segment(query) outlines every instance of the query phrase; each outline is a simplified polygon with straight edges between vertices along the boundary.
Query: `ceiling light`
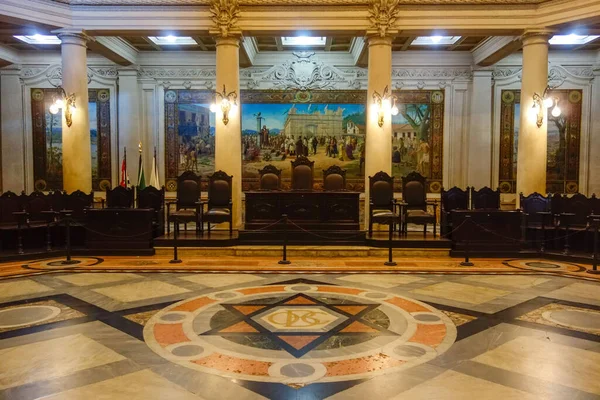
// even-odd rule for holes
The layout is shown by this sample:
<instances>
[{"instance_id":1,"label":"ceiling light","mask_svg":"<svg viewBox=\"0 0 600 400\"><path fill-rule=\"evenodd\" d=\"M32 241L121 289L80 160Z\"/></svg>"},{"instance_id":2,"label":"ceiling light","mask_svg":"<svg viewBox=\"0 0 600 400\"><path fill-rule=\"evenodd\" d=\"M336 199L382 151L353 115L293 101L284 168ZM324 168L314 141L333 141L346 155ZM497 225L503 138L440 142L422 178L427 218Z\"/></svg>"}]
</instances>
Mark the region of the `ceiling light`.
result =
<instances>
[{"instance_id":1,"label":"ceiling light","mask_svg":"<svg viewBox=\"0 0 600 400\"><path fill-rule=\"evenodd\" d=\"M431 45L435 46L436 45L451 45L457 42L462 36L419 36L410 44L418 46L420 45L423 46Z\"/></svg>"},{"instance_id":2,"label":"ceiling light","mask_svg":"<svg viewBox=\"0 0 600 400\"><path fill-rule=\"evenodd\" d=\"M295 37L282 37L282 45L285 46L324 46L326 43L326 37L320 37L300 36Z\"/></svg>"},{"instance_id":3,"label":"ceiling light","mask_svg":"<svg viewBox=\"0 0 600 400\"><path fill-rule=\"evenodd\" d=\"M167 36L154 37L152 36L148 37L152 42L158 45L197 45L197 43L192 37L186 36L177 36L169 35Z\"/></svg>"},{"instance_id":4,"label":"ceiling light","mask_svg":"<svg viewBox=\"0 0 600 400\"><path fill-rule=\"evenodd\" d=\"M17 39L29 44L53 45L62 44L60 40L57 36L51 35L44 35L36 34L34 35L23 36L21 35L15 35L14 37Z\"/></svg>"},{"instance_id":5,"label":"ceiling light","mask_svg":"<svg viewBox=\"0 0 600 400\"><path fill-rule=\"evenodd\" d=\"M581 45L586 44L596 39L600 36L586 35L568 34L570 35L556 35L552 37L548 42L552 45Z\"/></svg>"}]
</instances>

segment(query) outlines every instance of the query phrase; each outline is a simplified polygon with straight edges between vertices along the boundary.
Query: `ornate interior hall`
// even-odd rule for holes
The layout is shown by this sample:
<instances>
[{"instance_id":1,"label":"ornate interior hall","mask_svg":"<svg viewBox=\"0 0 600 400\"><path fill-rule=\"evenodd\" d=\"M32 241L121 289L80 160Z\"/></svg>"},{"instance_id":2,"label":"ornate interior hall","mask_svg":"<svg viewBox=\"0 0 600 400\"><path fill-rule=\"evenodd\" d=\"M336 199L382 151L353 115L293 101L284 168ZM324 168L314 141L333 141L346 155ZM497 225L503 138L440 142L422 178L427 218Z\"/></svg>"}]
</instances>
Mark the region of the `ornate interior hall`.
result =
<instances>
[{"instance_id":1,"label":"ornate interior hall","mask_svg":"<svg viewBox=\"0 0 600 400\"><path fill-rule=\"evenodd\" d=\"M141 399L300 399L600 399L600 3L595 0L0 0L0 399Z\"/></svg>"}]
</instances>

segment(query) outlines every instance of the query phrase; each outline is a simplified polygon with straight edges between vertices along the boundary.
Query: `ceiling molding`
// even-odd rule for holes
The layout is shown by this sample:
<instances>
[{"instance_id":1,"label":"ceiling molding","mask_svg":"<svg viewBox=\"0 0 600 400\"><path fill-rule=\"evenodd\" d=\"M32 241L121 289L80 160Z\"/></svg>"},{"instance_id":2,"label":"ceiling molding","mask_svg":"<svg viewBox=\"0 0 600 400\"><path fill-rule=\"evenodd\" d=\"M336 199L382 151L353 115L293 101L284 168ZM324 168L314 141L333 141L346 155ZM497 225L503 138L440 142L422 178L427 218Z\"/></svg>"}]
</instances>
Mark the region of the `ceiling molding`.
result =
<instances>
[{"instance_id":1,"label":"ceiling molding","mask_svg":"<svg viewBox=\"0 0 600 400\"><path fill-rule=\"evenodd\" d=\"M511 36L500 36L496 37L491 37L486 39L471 51L473 55L473 63L479 66L488 66L493 65L512 53L518 50L522 45L519 37Z\"/></svg>"},{"instance_id":2,"label":"ceiling molding","mask_svg":"<svg viewBox=\"0 0 600 400\"><path fill-rule=\"evenodd\" d=\"M95 37L96 40L88 42L88 47L93 51L100 54L119 65L126 66L138 63L137 62L138 51L124 39L117 37Z\"/></svg>"},{"instance_id":3,"label":"ceiling molding","mask_svg":"<svg viewBox=\"0 0 600 400\"><path fill-rule=\"evenodd\" d=\"M18 52L8 47L9 46L0 45L0 66L4 66L12 64L17 64L20 62L20 58Z\"/></svg>"},{"instance_id":4,"label":"ceiling molding","mask_svg":"<svg viewBox=\"0 0 600 400\"><path fill-rule=\"evenodd\" d=\"M256 39L252 37L243 37L241 43L242 50L245 52L247 59L247 65L242 66L248 67L254 65L255 58L258 53L258 49Z\"/></svg>"},{"instance_id":5,"label":"ceiling molding","mask_svg":"<svg viewBox=\"0 0 600 400\"><path fill-rule=\"evenodd\" d=\"M355 37L352 41L349 52L352 56L354 61L353 65L367 66L366 65L368 62L366 55L367 53L368 55L366 43L364 37Z\"/></svg>"}]
</instances>

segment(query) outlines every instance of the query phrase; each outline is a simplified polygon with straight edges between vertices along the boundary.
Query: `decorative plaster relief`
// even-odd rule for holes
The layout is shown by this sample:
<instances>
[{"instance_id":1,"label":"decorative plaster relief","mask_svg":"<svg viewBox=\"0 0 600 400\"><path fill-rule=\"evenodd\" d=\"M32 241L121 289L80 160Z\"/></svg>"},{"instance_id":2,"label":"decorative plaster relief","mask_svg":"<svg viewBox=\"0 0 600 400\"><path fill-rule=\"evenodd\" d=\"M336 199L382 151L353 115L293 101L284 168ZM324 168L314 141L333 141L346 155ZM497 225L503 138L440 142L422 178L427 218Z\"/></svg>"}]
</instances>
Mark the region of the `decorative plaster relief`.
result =
<instances>
[{"instance_id":1,"label":"decorative plaster relief","mask_svg":"<svg viewBox=\"0 0 600 400\"><path fill-rule=\"evenodd\" d=\"M149 68L141 67L138 73L138 78L151 78L159 80L166 79L216 79L216 70L214 67L208 68L169 68L151 67Z\"/></svg>"},{"instance_id":2,"label":"decorative plaster relief","mask_svg":"<svg viewBox=\"0 0 600 400\"><path fill-rule=\"evenodd\" d=\"M62 66L59 64L54 64L44 67L26 67L21 70L21 79L30 81L33 80L46 80L54 86L59 86L62 82ZM117 68L112 66L104 67L88 66L87 77L88 75L88 83L91 82L94 77L102 78L110 80L116 80L118 76Z\"/></svg>"},{"instance_id":3,"label":"decorative plaster relief","mask_svg":"<svg viewBox=\"0 0 600 400\"><path fill-rule=\"evenodd\" d=\"M239 31L236 25L240 11L239 8L238 0L212 0L210 10L215 27L215 29L220 33L221 37L226 37L231 36L232 31Z\"/></svg>"},{"instance_id":4,"label":"decorative plaster relief","mask_svg":"<svg viewBox=\"0 0 600 400\"><path fill-rule=\"evenodd\" d=\"M472 72L470 68L392 68L392 79L402 78L403 79L448 79L450 80L459 78L468 79L472 79Z\"/></svg>"},{"instance_id":5,"label":"decorative plaster relief","mask_svg":"<svg viewBox=\"0 0 600 400\"><path fill-rule=\"evenodd\" d=\"M74 5L138 5L161 6L203 6L210 5L213 0L51 0L60 3ZM401 5L487 5L495 4L510 5L533 4L540 4L551 0L398 0L397 3ZM239 0L239 4L243 6L284 5L350 5L354 6L361 5L368 5L370 0Z\"/></svg>"},{"instance_id":6,"label":"decorative plaster relief","mask_svg":"<svg viewBox=\"0 0 600 400\"><path fill-rule=\"evenodd\" d=\"M371 28L375 29L379 34L380 37L384 37L387 35L388 31L392 29L398 16L399 10L398 8L399 0L370 0L369 11L369 19L371 23Z\"/></svg>"}]
</instances>

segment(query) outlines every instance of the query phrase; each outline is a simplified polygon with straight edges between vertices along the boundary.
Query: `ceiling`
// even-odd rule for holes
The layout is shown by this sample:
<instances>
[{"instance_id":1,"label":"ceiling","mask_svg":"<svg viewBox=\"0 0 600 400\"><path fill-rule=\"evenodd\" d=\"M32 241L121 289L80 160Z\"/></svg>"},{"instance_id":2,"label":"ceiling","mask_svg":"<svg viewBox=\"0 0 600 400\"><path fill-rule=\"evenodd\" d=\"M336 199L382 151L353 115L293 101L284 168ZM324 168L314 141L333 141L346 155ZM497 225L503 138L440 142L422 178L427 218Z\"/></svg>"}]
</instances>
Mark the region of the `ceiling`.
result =
<instances>
[{"instance_id":1,"label":"ceiling","mask_svg":"<svg viewBox=\"0 0 600 400\"><path fill-rule=\"evenodd\" d=\"M50 0L59 3L74 5L112 6L119 5L174 6L205 6L211 4L211 0ZM539 4L551 1L553 0L399 0L397 4L406 5L516 5ZM243 6L270 5L344 5L368 5L370 0L302 0L301 2L298 0L239 0L239 4Z\"/></svg>"}]
</instances>

